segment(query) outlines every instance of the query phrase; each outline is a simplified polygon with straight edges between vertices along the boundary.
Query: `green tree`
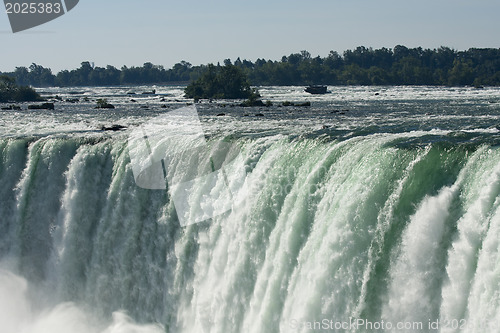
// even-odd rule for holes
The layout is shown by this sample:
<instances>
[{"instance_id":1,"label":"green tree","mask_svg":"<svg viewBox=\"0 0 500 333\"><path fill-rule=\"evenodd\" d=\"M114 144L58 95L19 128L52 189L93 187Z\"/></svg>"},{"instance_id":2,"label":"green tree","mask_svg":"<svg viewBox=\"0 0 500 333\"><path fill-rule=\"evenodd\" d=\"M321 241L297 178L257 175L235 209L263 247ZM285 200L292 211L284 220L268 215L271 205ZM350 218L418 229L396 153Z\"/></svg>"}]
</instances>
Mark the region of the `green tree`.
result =
<instances>
[{"instance_id":1,"label":"green tree","mask_svg":"<svg viewBox=\"0 0 500 333\"><path fill-rule=\"evenodd\" d=\"M6 102L12 99L13 95L14 94L17 87L15 83L15 78L7 75L0 75L0 102Z\"/></svg>"},{"instance_id":2,"label":"green tree","mask_svg":"<svg viewBox=\"0 0 500 333\"><path fill-rule=\"evenodd\" d=\"M417 75L416 70L421 65L419 59L412 56L405 56L393 64L393 72L395 83L399 84L403 84L412 85L419 84L419 80Z\"/></svg>"},{"instance_id":3,"label":"green tree","mask_svg":"<svg viewBox=\"0 0 500 333\"><path fill-rule=\"evenodd\" d=\"M474 72L471 66L471 62L458 59L455 59L453 68L449 70L448 80L448 84L453 86L454 85L472 85L474 81Z\"/></svg>"},{"instance_id":4,"label":"green tree","mask_svg":"<svg viewBox=\"0 0 500 333\"><path fill-rule=\"evenodd\" d=\"M368 70L365 69L356 64L352 64L345 67L341 75L341 80L342 78L343 83L350 85L370 85L371 81L368 75Z\"/></svg>"},{"instance_id":5,"label":"green tree","mask_svg":"<svg viewBox=\"0 0 500 333\"><path fill-rule=\"evenodd\" d=\"M16 80L16 82L22 85L29 85L30 83L30 74L27 68L25 67L16 67L16 69L14 73L14 76Z\"/></svg>"}]
</instances>

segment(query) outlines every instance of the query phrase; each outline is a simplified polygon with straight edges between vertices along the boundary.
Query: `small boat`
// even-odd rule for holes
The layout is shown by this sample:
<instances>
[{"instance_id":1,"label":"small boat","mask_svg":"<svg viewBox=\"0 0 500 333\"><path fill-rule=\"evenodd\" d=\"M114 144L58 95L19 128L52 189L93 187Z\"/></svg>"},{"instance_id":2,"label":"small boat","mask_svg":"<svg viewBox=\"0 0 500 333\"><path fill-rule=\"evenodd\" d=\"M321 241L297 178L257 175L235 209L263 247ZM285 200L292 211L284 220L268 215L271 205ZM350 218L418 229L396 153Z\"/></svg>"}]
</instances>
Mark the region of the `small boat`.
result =
<instances>
[{"instance_id":1,"label":"small boat","mask_svg":"<svg viewBox=\"0 0 500 333\"><path fill-rule=\"evenodd\" d=\"M305 91L311 94L326 94L327 92L327 86L319 85L311 85L307 87L306 86Z\"/></svg>"}]
</instances>

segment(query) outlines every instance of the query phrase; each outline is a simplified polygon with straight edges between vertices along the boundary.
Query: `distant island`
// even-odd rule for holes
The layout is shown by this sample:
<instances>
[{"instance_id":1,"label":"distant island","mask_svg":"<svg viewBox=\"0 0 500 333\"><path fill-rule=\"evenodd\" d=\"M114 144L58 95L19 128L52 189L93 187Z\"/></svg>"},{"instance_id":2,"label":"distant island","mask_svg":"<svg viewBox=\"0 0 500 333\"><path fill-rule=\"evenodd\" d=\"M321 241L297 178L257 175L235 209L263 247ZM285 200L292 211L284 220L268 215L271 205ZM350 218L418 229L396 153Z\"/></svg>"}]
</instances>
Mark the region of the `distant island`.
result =
<instances>
[{"instance_id":1,"label":"distant island","mask_svg":"<svg viewBox=\"0 0 500 333\"><path fill-rule=\"evenodd\" d=\"M169 69L147 62L141 67L130 67L124 66L119 69L113 66L95 67L90 61L82 62L80 68L72 70L64 70L54 75L51 70L35 63L28 67L17 67L14 72L0 73L14 78L19 85L39 87L52 86L97 86L175 84L194 82L206 73L231 64L244 74L251 86L270 85L427 85L452 86L500 86L500 49L488 48L472 48L466 51L458 51L445 46L435 49L409 48L397 44L393 49L387 48L374 49L361 46L353 50L348 50L340 54L333 50L325 57L312 57L309 52L303 51L284 56L278 61L258 59L254 62L238 58L234 62L229 59L224 60L223 64L194 66L184 60Z\"/></svg>"},{"instance_id":2,"label":"distant island","mask_svg":"<svg viewBox=\"0 0 500 333\"><path fill-rule=\"evenodd\" d=\"M214 66L213 64L209 64L206 71L198 78L189 84L185 90L185 96L196 100L201 99L247 99L250 101L256 101L260 96L256 90L251 88L245 73L238 67L227 62L225 66Z\"/></svg>"},{"instance_id":3,"label":"distant island","mask_svg":"<svg viewBox=\"0 0 500 333\"><path fill-rule=\"evenodd\" d=\"M7 75L0 75L0 102L4 103L7 102L22 102L41 101L42 99L40 95L32 88L27 86L20 86L16 84L15 78Z\"/></svg>"}]
</instances>

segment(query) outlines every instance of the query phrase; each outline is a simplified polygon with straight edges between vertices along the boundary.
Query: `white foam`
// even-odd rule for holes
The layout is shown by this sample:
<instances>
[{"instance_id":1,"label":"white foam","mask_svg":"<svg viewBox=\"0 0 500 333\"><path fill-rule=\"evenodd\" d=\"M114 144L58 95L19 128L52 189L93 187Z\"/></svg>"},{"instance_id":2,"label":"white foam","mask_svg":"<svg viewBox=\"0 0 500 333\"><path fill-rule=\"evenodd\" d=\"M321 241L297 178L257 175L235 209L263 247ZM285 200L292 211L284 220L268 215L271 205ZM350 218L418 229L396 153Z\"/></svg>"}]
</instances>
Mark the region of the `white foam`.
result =
<instances>
[{"instance_id":1,"label":"white foam","mask_svg":"<svg viewBox=\"0 0 500 333\"><path fill-rule=\"evenodd\" d=\"M40 308L30 297L28 281L4 268L0 268L0 332L30 333L65 333L69 332L76 333L163 333L164 329L159 325L141 325L136 323L123 312L115 312L107 324L103 324L101 319L93 318L83 310L73 303L62 303L55 306Z\"/></svg>"}]
</instances>

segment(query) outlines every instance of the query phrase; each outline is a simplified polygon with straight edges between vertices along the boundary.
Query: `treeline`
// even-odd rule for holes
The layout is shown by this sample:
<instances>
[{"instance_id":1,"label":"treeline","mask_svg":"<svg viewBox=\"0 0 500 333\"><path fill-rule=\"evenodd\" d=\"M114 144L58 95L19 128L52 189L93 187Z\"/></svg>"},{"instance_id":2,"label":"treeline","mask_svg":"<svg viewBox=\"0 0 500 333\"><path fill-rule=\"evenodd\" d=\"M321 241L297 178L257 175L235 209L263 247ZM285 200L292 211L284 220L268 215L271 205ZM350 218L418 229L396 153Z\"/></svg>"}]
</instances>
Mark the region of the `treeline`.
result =
<instances>
[{"instance_id":1,"label":"treeline","mask_svg":"<svg viewBox=\"0 0 500 333\"><path fill-rule=\"evenodd\" d=\"M341 55L332 50L326 58L317 57L313 58L306 50L283 58L278 62L258 60L248 72L250 82L264 85L313 84L346 85L448 85L453 86L476 85L500 85L500 49L470 49L466 51L457 51L447 47L441 47L436 49L409 48L399 45L393 49L383 48L375 50L361 46L353 50L347 50ZM245 62L241 64L246 67Z\"/></svg>"},{"instance_id":2,"label":"treeline","mask_svg":"<svg viewBox=\"0 0 500 333\"><path fill-rule=\"evenodd\" d=\"M316 84L339 85L443 85L456 86L471 85L480 86L485 85L496 86L500 85L500 49L487 48L487 49L472 48L466 51L459 51L446 47L435 49L409 48L399 45L392 49L388 48L374 49L361 46L353 50L348 50L340 54L332 50L326 57L313 57L306 51L285 56L279 61L258 59L254 62L238 58L234 63L229 59L224 60L224 65L233 64L241 69L252 85L303 85ZM49 68L34 64L29 67L17 67L14 72L5 74L15 77L18 84L37 86L95 86L178 83L194 81L209 69L207 65L193 66L189 62L181 61L169 69L148 62L141 67L129 67L123 66L120 70L113 66L95 67L91 62L82 62L80 68L70 71L64 70L54 75Z\"/></svg>"},{"instance_id":3,"label":"treeline","mask_svg":"<svg viewBox=\"0 0 500 333\"><path fill-rule=\"evenodd\" d=\"M100 67L95 67L92 62L84 61L78 69L70 70L63 70L54 75L51 69L34 63L29 68L23 67L16 67L14 72L2 74L13 76L19 85L31 85L37 87L60 86L60 87L73 86L110 86L125 85L156 84L178 82L187 82L191 80L191 77L197 73L197 69L190 64L184 61L177 64L170 69L165 70L163 66L155 65L151 63L146 63L141 67L131 67L123 66L120 70L113 66L109 65L104 68Z\"/></svg>"}]
</instances>

